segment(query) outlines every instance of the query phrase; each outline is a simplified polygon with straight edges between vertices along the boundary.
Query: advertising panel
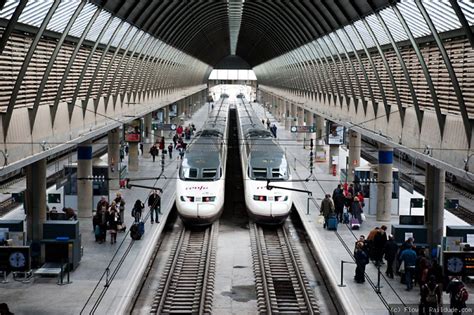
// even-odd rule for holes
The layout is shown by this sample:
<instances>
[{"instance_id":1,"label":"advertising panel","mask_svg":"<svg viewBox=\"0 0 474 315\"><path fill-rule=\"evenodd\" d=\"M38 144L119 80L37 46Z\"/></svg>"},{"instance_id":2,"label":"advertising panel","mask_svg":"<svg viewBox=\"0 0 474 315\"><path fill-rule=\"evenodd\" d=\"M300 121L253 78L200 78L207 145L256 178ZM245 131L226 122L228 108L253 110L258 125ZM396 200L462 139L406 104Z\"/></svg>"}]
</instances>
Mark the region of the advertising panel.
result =
<instances>
[{"instance_id":1,"label":"advertising panel","mask_svg":"<svg viewBox=\"0 0 474 315\"><path fill-rule=\"evenodd\" d=\"M124 138L126 142L140 142L141 138L141 133L142 127L141 125L142 123L140 119L137 119L125 125L124 132Z\"/></svg>"},{"instance_id":2,"label":"advertising panel","mask_svg":"<svg viewBox=\"0 0 474 315\"><path fill-rule=\"evenodd\" d=\"M330 145L340 145L344 143L344 127L333 122L329 121L328 121L326 125L327 125L327 143Z\"/></svg>"}]
</instances>

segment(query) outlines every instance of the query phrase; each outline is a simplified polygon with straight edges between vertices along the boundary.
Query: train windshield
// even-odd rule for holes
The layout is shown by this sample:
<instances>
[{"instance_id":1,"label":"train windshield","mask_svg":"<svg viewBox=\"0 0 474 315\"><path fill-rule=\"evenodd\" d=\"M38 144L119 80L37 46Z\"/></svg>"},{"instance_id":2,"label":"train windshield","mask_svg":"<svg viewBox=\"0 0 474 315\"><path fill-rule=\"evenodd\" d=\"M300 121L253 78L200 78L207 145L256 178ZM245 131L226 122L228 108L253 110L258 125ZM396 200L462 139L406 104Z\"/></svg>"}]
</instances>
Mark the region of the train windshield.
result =
<instances>
[{"instance_id":1,"label":"train windshield","mask_svg":"<svg viewBox=\"0 0 474 315\"><path fill-rule=\"evenodd\" d=\"M251 179L256 180L286 180L289 178L288 169L287 165L285 164L279 167L263 168L255 167L251 167L249 171L249 175Z\"/></svg>"},{"instance_id":2,"label":"train windshield","mask_svg":"<svg viewBox=\"0 0 474 315\"><path fill-rule=\"evenodd\" d=\"M214 181L219 179L221 175L221 171L217 169L211 168L202 168L185 167L181 167L179 174L181 180L192 181Z\"/></svg>"}]
</instances>

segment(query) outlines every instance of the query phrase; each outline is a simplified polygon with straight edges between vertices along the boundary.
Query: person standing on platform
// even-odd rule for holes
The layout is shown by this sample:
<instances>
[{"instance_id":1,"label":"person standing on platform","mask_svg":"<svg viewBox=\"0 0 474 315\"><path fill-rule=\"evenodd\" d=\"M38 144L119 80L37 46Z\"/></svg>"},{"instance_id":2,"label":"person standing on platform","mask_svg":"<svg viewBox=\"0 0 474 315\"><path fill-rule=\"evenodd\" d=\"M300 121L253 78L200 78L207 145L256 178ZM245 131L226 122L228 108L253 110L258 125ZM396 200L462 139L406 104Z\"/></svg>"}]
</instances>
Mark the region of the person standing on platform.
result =
<instances>
[{"instance_id":1,"label":"person standing on platform","mask_svg":"<svg viewBox=\"0 0 474 315\"><path fill-rule=\"evenodd\" d=\"M373 243L374 255L375 265L379 265L383 264L383 256L385 245L387 241L387 237L386 234L387 227L383 224L381 227L375 235L374 238Z\"/></svg>"},{"instance_id":2,"label":"person standing on platform","mask_svg":"<svg viewBox=\"0 0 474 315\"><path fill-rule=\"evenodd\" d=\"M354 197L354 201L351 206L352 212L352 216L358 220L360 225L362 222L362 218L361 213L362 215L362 210L361 206L357 197Z\"/></svg>"},{"instance_id":3,"label":"person standing on platform","mask_svg":"<svg viewBox=\"0 0 474 315\"><path fill-rule=\"evenodd\" d=\"M142 142L139 143L140 155L144 156L143 155L143 152L144 146Z\"/></svg>"},{"instance_id":4,"label":"person standing on platform","mask_svg":"<svg viewBox=\"0 0 474 315\"><path fill-rule=\"evenodd\" d=\"M332 197L335 208L336 215L339 221L339 223L343 223L344 204L345 198L343 194L343 192L340 185L337 186L339 187L335 189Z\"/></svg>"},{"instance_id":5,"label":"person standing on platform","mask_svg":"<svg viewBox=\"0 0 474 315\"><path fill-rule=\"evenodd\" d=\"M320 208L320 213L324 216L325 220L324 225L324 229L327 226L329 218L334 215L334 205L329 194L326 194L324 199L322 200Z\"/></svg>"},{"instance_id":6,"label":"person standing on platform","mask_svg":"<svg viewBox=\"0 0 474 315\"><path fill-rule=\"evenodd\" d=\"M173 145L171 142L168 146L168 152L170 160L172 159Z\"/></svg>"},{"instance_id":7,"label":"person standing on platform","mask_svg":"<svg viewBox=\"0 0 474 315\"><path fill-rule=\"evenodd\" d=\"M156 218L156 222L159 223L159 214L161 214L161 198L157 190L153 190L148 199L148 205L150 209L151 217L151 224L155 223L154 222L154 213Z\"/></svg>"},{"instance_id":8,"label":"person standing on platform","mask_svg":"<svg viewBox=\"0 0 474 315\"><path fill-rule=\"evenodd\" d=\"M367 255L363 249L363 245L364 246L362 242L358 242L356 246L356 250L354 256L356 264L356 268L354 280L358 283L364 283L365 281L365 270L367 263L368 265L369 260Z\"/></svg>"},{"instance_id":9,"label":"person standing on platform","mask_svg":"<svg viewBox=\"0 0 474 315\"><path fill-rule=\"evenodd\" d=\"M181 138L183 133L183 127L180 125L179 125L176 130L176 132L178 136L178 138Z\"/></svg>"},{"instance_id":10,"label":"person standing on platform","mask_svg":"<svg viewBox=\"0 0 474 315\"><path fill-rule=\"evenodd\" d=\"M149 153L151 154L153 162L155 162L155 160L156 156L159 154L158 147L157 149L156 144L154 144L150 149Z\"/></svg>"},{"instance_id":11,"label":"person standing on platform","mask_svg":"<svg viewBox=\"0 0 474 315\"><path fill-rule=\"evenodd\" d=\"M404 263L405 281L407 286L406 290L409 291L412 289L413 285L412 283L416 265L416 261L417 257L416 253L413 248L408 248L403 251L400 256L400 260L403 265Z\"/></svg>"},{"instance_id":12,"label":"person standing on platform","mask_svg":"<svg viewBox=\"0 0 474 315\"><path fill-rule=\"evenodd\" d=\"M178 135L175 133L172 140L173 140L174 146L175 149L178 141Z\"/></svg>"},{"instance_id":13,"label":"person standing on platform","mask_svg":"<svg viewBox=\"0 0 474 315\"><path fill-rule=\"evenodd\" d=\"M162 153L165 148L165 138L163 137L161 137L158 147L158 148Z\"/></svg>"},{"instance_id":14,"label":"person standing on platform","mask_svg":"<svg viewBox=\"0 0 474 315\"><path fill-rule=\"evenodd\" d=\"M120 192L118 192L116 193L116 197L114 200L118 208L118 210L121 220L123 220L124 216L125 209L125 205L126 203ZM120 224L123 226L124 226L124 222L121 221L119 224Z\"/></svg>"},{"instance_id":15,"label":"person standing on platform","mask_svg":"<svg viewBox=\"0 0 474 315\"><path fill-rule=\"evenodd\" d=\"M420 302L420 314L424 314L427 315L441 313L441 312L434 311L442 306L442 293L441 288L436 282L436 276L431 276L426 284L422 285L420 295L421 295Z\"/></svg>"},{"instance_id":16,"label":"person standing on platform","mask_svg":"<svg viewBox=\"0 0 474 315\"><path fill-rule=\"evenodd\" d=\"M275 124L273 124L270 128L271 133L273 134L274 138L277 138L277 128Z\"/></svg>"},{"instance_id":17,"label":"person standing on platform","mask_svg":"<svg viewBox=\"0 0 474 315\"><path fill-rule=\"evenodd\" d=\"M111 244L117 243L116 242L118 224L119 225L121 220L120 215L117 210L115 202L112 202L112 204L108 212L108 223L107 223L111 237Z\"/></svg>"},{"instance_id":18,"label":"person standing on platform","mask_svg":"<svg viewBox=\"0 0 474 315\"><path fill-rule=\"evenodd\" d=\"M387 260L387 264L386 275L390 278L394 279L393 264L395 260L398 249L399 248L394 239L394 235L390 235L389 238L384 247L384 251L385 259Z\"/></svg>"},{"instance_id":19,"label":"person standing on platform","mask_svg":"<svg viewBox=\"0 0 474 315\"><path fill-rule=\"evenodd\" d=\"M143 208L144 210L144 205L141 201L140 199L137 199L133 207L132 211L132 215L135 219L135 223L139 223L141 218L142 212Z\"/></svg>"}]
</instances>

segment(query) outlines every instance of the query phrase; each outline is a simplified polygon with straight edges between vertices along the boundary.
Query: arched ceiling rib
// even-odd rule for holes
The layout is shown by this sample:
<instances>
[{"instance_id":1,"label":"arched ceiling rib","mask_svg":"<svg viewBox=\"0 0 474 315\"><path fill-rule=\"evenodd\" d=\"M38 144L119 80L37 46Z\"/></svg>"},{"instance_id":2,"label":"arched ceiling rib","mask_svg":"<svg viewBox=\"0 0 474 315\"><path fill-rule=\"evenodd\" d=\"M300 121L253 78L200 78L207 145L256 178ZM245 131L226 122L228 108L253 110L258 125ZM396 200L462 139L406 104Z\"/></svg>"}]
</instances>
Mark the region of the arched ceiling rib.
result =
<instances>
[{"instance_id":1,"label":"arched ceiling rib","mask_svg":"<svg viewBox=\"0 0 474 315\"><path fill-rule=\"evenodd\" d=\"M243 2L242 21L237 43L237 54L252 67L281 55L360 18L390 5L391 0L340 0L336 1L322 0L305 0L290 2L278 0L272 1L247 0ZM230 54L229 22L228 1L224 0L190 1L186 0L93 0L94 3L100 6L169 44L213 66ZM324 21L311 21L311 17L322 17Z\"/></svg>"}]
</instances>

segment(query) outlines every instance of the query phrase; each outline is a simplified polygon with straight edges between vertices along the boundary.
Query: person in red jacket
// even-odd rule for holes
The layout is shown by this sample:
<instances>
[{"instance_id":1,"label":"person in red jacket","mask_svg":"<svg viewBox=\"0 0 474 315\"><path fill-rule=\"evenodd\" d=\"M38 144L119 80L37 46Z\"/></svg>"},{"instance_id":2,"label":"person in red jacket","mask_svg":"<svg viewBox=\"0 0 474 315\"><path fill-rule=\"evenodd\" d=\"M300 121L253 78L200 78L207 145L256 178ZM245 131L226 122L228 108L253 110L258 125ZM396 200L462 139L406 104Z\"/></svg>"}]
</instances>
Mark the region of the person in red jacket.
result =
<instances>
[{"instance_id":1,"label":"person in red jacket","mask_svg":"<svg viewBox=\"0 0 474 315\"><path fill-rule=\"evenodd\" d=\"M182 137L183 129L184 128L180 125L179 125L176 130L176 132L180 138Z\"/></svg>"}]
</instances>

